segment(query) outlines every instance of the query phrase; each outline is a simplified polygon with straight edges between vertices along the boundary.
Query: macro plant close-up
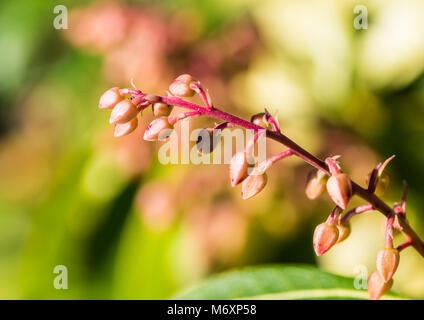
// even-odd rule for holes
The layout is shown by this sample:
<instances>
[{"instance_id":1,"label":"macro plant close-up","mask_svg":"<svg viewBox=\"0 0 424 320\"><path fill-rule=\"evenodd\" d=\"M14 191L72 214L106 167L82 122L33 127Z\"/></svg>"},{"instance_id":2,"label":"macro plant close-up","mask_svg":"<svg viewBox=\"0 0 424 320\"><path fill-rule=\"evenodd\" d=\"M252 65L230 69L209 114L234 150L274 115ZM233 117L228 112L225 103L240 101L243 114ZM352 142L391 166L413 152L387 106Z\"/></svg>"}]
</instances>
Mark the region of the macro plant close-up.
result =
<instances>
[{"instance_id":1,"label":"macro plant close-up","mask_svg":"<svg viewBox=\"0 0 424 320\"><path fill-rule=\"evenodd\" d=\"M422 300L424 296L424 89L424 0L348 1L326 0L209 0L18 1L5 0L0 5L0 55L2 63L0 85L0 299L157 300L175 301L166 314L197 315L209 313L204 304L199 310L181 300ZM260 315L260 304L248 302L226 309L226 305L212 306L212 314Z\"/></svg>"}]
</instances>

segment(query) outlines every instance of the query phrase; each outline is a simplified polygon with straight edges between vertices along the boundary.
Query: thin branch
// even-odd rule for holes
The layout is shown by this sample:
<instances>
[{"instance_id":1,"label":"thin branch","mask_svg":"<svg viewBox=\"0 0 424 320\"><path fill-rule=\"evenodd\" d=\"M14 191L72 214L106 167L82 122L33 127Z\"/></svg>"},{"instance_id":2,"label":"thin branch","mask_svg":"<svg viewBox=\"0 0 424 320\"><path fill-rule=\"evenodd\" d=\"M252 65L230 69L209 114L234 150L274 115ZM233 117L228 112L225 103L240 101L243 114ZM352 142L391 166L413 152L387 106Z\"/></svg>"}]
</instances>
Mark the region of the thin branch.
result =
<instances>
[{"instance_id":1,"label":"thin branch","mask_svg":"<svg viewBox=\"0 0 424 320\"><path fill-rule=\"evenodd\" d=\"M373 205L369 204L365 204L354 208L350 210L346 213L344 215L341 219L341 223L345 223L349 221L353 216L358 214L374 210L374 209Z\"/></svg>"},{"instance_id":2,"label":"thin branch","mask_svg":"<svg viewBox=\"0 0 424 320\"><path fill-rule=\"evenodd\" d=\"M205 108L181 99L177 97L166 97L158 96L162 102L167 104L185 108L197 111L206 116L232 123L235 125L256 131L263 130L264 128L225 112L215 108L211 109ZM319 159L304 149L286 136L280 132L266 130L267 137L276 141L284 145L293 151L293 153L306 162L318 169L330 174L329 170L325 162ZM395 214L392 208L377 196L368 190L363 188L353 181L351 181L353 194L361 198L371 204L375 210L377 210L383 214L388 218ZM411 239L411 244L424 258L424 243L408 223L404 216L398 216L398 221L402 231L408 239Z\"/></svg>"},{"instance_id":3,"label":"thin branch","mask_svg":"<svg viewBox=\"0 0 424 320\"><path fill-rule=\"evenodd\" d=\"M276 120L271 115L268 111L269 110L265 109L265 113L266 119L272 127L273 131L278 132L280 132L281 131L279 126Z\"/></svg>"},{"instance_id":4,"label":"thin branch","mask_svg":"<svg viewBox=\"0 0 424 320\"><path fill-rule=\"evenodd\" d=\"M211 99L208 93L204 91L204 90L200 84L201 83L197 82L194 81L190 83L190 88L196 92L201 98L205 105L208 110L210 110L213 108L212 104Z\"/></svg>"},{"instance_id":5,"label":"thin branch","mask_svg":"<svg viewBox=\"0 0 424 320\"><path fill-rule=\"evenodd\" d=\"M393 228L394 216L392 216L387 219L387 222L385 236L385 247L388 248L393 248Z\"/></svg>"},{"instance_id":6,"label":"thin branch","mask_svg":"<svg viewBox=\"0 0 424 320\"><path fill-rule=\"evenodd\" d=\"M266 160L264 166L260 168L264 171L266 171L271 165L280 160L294 154L293 150L289 149L276 155Z\"/></svg>"},{"instance_id":7,"label":"thin branch","mask_svg":"<svg viewBox=\"0 0 424 320\"><path fill-rule=\"evenodd\" d=\"M408 240L398 246L396 249L400 252L405 249L412 245L412 241L410 240Z\"/></svg>"}]
</instances>

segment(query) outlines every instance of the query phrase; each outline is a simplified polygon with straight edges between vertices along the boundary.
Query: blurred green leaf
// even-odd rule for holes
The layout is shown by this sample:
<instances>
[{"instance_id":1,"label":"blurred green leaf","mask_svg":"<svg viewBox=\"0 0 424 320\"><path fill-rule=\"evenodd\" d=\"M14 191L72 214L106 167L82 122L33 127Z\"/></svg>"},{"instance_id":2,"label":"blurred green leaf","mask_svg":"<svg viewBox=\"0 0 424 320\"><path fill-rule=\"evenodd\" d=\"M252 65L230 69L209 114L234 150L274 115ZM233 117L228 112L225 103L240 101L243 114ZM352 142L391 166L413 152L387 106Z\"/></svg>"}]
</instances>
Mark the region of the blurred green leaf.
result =
<instances>
[{"instance_id":1,"label":"blurred green leaf","mask_svg":"<svg viewBox=\"0 0 424 320\"><path fill-rule=\"evenodd\" d=\"M368 293L364 290L358 290L354 288L353 283L354 279L335 275L322 271L315 267L306 265L274 265L270 266L253 267L225 273L213 277L198 285L188 289L173 298L178 299L255 299L278 300L317 299L368 299ZM390 299L399 299L401 298L393 294L386 294L383 298Z\"/></svg>"}]
</instances>

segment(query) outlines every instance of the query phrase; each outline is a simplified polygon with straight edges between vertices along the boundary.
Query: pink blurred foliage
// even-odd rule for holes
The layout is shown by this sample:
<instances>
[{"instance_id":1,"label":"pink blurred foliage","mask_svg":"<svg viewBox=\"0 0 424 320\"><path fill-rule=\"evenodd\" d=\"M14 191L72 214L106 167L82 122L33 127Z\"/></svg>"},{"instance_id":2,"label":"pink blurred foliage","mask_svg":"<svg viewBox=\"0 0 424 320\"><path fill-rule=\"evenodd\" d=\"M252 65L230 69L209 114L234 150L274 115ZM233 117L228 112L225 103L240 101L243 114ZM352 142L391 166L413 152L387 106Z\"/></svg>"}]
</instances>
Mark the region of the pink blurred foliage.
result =
<instances>
[{"instance_id":1,"label":"pink blurred foliage","mask_svg":"<svg viewBox=\"0 0 424 320\"><path fill-rule=\"evenodd\" d=\"M221 200L209 206L195 206L188 212L185 222L189 229L189 233L195 240L199 247L199 251L203 254L209 268L225 265L229 265L236 262L247 242L248 222L248 217L240 213L235 203L227 200Z\"/></svg>"},{"instance_id":2,"label":"pink blurred foliage","mask_svg":"<svg viewBox=\"0 0 424 320\"><path fill-rule=\"evenodd\" d=\"M137 194L135 200L135 207L140 214L144 223L151 228L155 230L163 230L169 227L175 220L177 212L177 207L175 201L175 191L168 183L160 181L153 181L146 184L142 185Z\"/></svg>"},{"instance_id":3,"label":"pink blurred foliage","mask_svg":"<svg viewBox=\"0 0 424 320\"><path fill-rule=\"evenodd\" d=\"M115 46L123 40L128 30L130 22L129 18L130 14L126 7L117 2L99 2L89 6L76 8L71 11L69 18L70 29L64 30L64 35L70 43L77 47L84 48L97 52L103 53Z\"/></svg>"},{"instance_id":4,"label":"pink blurred foliage","mask_svg":"<svg viewBox=\"0 0 424 320\"><path fill-rule=\"evenodd\" d=\"M175 73L180 71L185 70L206 81L211 89L220 95L225 92L223 83L241 68L246 68L260 45L259 36L251 20L247 18L240 19L230 25L225 26L214 35L206 37L202 36L202 16L197 12L193 12L183 7L178 10L167 12L159 6L151 5L138 5L110 1L96 3L83 7L72 9L69 20L70 29L64 31L64 36L73 46L99 54L104 57L103 74L108 81L115 83L126 83L133 78L135 83L144 90L156 89L160 87L165 87Z\"/></svg>"}]
</instances>

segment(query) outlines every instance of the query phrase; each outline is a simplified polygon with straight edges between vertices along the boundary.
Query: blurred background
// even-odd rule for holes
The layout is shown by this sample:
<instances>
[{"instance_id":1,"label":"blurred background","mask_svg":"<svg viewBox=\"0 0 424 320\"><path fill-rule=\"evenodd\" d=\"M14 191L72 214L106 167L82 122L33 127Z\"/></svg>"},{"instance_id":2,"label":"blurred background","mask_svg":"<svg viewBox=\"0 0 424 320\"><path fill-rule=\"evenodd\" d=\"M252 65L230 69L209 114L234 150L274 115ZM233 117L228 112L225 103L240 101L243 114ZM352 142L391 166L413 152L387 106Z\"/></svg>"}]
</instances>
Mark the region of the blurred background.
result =
<instances>
[{"instance_id":1,"label":"blurred background","mask_svg":"<svg viewBox=\"0 0 424 320\"><path fill-rule=\"evenodd\" d=\"M180 73L191 73L208 88L216 106L246 118L266 108L278 116L283 132L320 158L340 153L343 167L356 181L364 184L366 175L379 162L394 154L395 158L387 168L392 182L384 198L391 203L400 199L403 179L409 182L408 217L420 235L424 235L424 0L339 1L335 0L257 0L69 1L44 1L2 0L0 7L0 298L7 299L117 299L166 299L181 289L214 273L237 267L273 263L308 263L337 274L352 276L364 265L370 272L375 269L375 254L383 245L383 215L374 212L353 218L351 237L317 260L312 249L312 229L329 215L333 204L326 195L311 202L304 195L305 180L310 168L297 158L287 159L270 168L268 187L253 199L242 202L239 187L230 188L226 165L161 165L156 157L159 144L142 141L143 129L152 117L150 110L145 111L139 130L128 136L114 140L107 113L97 109L100 94L112 86L129 87L131 78L142 91L163 94L172 80ZM424 298L424 260L411 248L402 253L399 269L395 276L394 291L410 297ZM68 269L68 290L56 290L53 286L55 265L65 265ZM68 30L58 30L53 27L55 5L65 5L68 10ZM368 29L355 30L353 23L357 4L365 5L368 12ZM195 119L192 127L210 126L214 121ZM280 146L269 143L269 154L282 150ZM356 199L351 206L362 203Z\"/></svg>"}]
</instances>

